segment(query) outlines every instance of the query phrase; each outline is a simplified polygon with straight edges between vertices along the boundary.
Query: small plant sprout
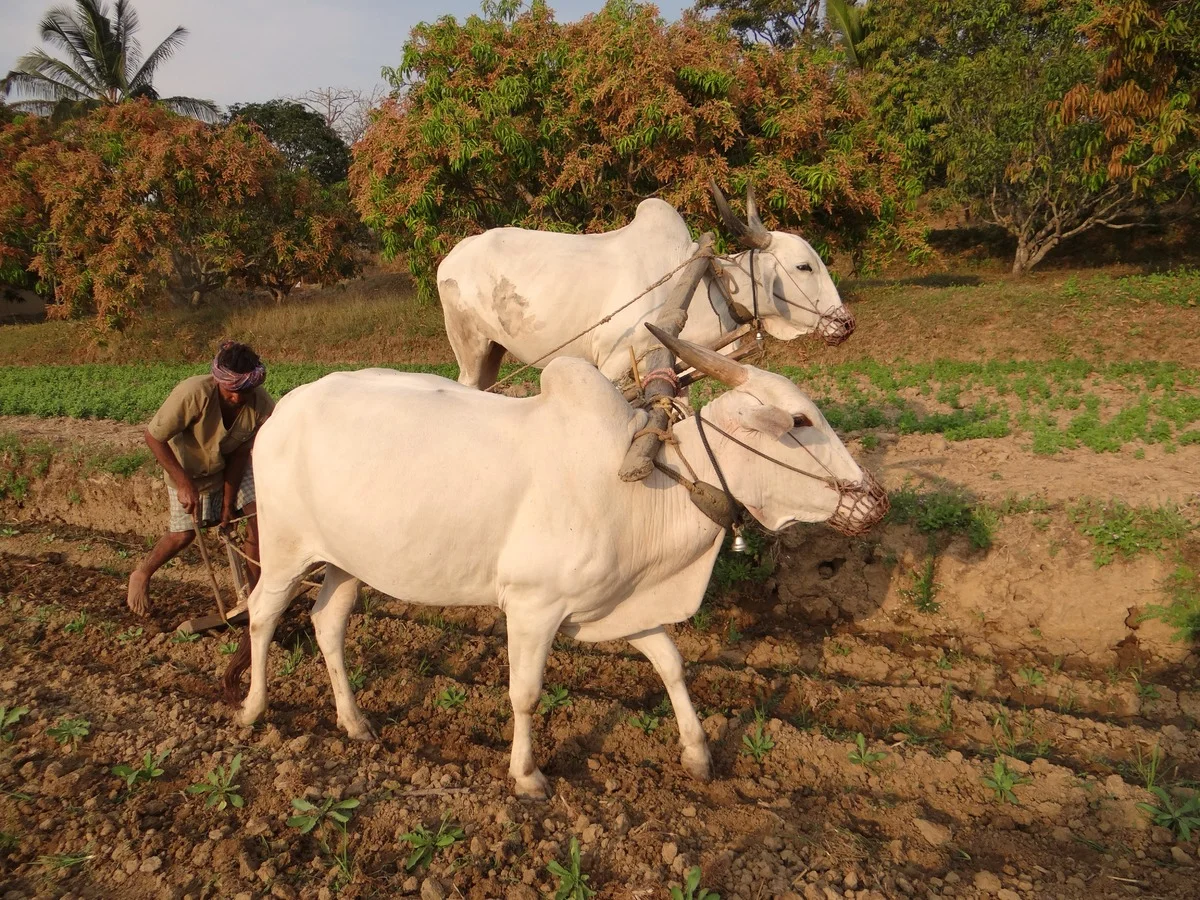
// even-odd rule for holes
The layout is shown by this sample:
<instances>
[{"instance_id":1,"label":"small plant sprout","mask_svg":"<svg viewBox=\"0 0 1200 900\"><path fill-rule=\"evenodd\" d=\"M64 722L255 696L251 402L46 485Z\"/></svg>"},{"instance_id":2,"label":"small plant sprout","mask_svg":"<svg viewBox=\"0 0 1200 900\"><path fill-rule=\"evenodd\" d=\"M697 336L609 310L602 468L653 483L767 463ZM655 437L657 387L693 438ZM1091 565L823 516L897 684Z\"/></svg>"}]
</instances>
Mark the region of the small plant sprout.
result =
<instances>
[{"instance_id":1,"label":"small plant sprout","mask_svg":"<svg viewBox=\"0 0 1200 900\"><path fill-rule=\"evenodd\" d=\"M700 866L693 866L687 873L685 882L682 889L678 887L671 887L670 892L670 900L722 900L718 893L700 887L702 872Z\"/></svg>"},{"instance_id":2,"label":"small plant sprout","mask_svg":"<svg viewBox=\"0 0 1200 900\"><path fill-rule=\"evenodd\" d=\"M876 764L888 755L882 751L867 751L865 734L858 732L855 737L855 748L848 753L848 759L852 764L872 769Z\"/></svg>"},{"instance_id":3,"label":"small plant sprout","mask_svg":"<svg viewBox=\"0 0 1200 900\"><path fill-rule=\"evenodd\" d=\"M16 726L24 715L29 712L29 708L25 706L14 707L0 706L0 739L11 743L14 739Z\"/></svg>"},{"instance_id":4,"label":"small plant sprout","mask_svg":"<svg viewBox=\"0 0 1200 900\"><path fill-rule=\"evenodd\" d=\"M348 679L352 689L357 692L364 686L366 678L362 665L360 664L353 670L348 673Z\"/></svg>"},{"instance_id":5,"label":"small plant sprout","mask_svg":"<svg viewBox=\"0 0 1200 900\"><path fill-rule=\"evenodd\" d=\"M10 853L18 849L20 845L20 838L17 833L0 831L0 854Z\"/></svg>"},{"instance_id":6,"label":"small plant sprout","mask_svg":"<svg viewBox=\"0 0 1200 900\"><path fill-rule=\"evenodd\" d=\"M219 652L223 655L232 655L236 653L239 647L239 641L228 641L226 642L222 642L219 646Z\"/></svg>"},{"instance_id":7,"label":"small plant sprout","mask_svg":"<svg viewBox=\"0 0 1200 900\"><path fill-rule=\"evenodd\" d=\"M747 755L753 757L756 763L761 763L763 759L774 747L775 743L772 737L764 728L766 714L764 709L760 707L755 707L755 725L752 732L743 734L743 744L742 755Z\"/></svg>"},{"instance_id":8,"label":"small plant sprout","mask_svg":"<svg viewBox=\"0 0 1200 900\"><path fill-rule=\"evenodd\" d=\"M1157 742L1150 750L1148 754L1143 753L1141 746L1136 746L1136 758L1135 762L1136 768L1147 790L1151 790L1156 786L1158 774L1163 760L1163 754Z\"/></svg>"},{"instance_id":9,"label":"small plant sprout","mask_svg":"<svg viewBox=\"0 0 1200 900\"><path fill-rule=\"evenodd\" d=\"M192 643L200 640L201 635L197 632L176 631L173 635L172 642L178 644Z\"/></svg>"},{"instance_id":10,"label":"small plant sprout","mask_svg":"<svg viewBox=\"0 0 1200 900\"><path fill-rule=\"evenodd\" d=\"M144 635L144 629L141 627L132 627L118 634L117 639L123 644L141 637Z\"/></svg>"},{"instance_id":11,"label":"small plant sprout","mask_svg":"<svg viewBox=\"0 0 1200 900\"><path fill-rule=\"evenodd\" d=\"M629 718L629 724L641 730L648 736L661 726L661 721L658 716L647 713L643 713Z\"/></svg>"},{"instance_id":12,"label":"small plant sprout","mask_svg":"<svg viewBox=\"0 0 1200 900\"><path fill-rule=\"evenodd\" d=\"M78 747L79 743L90 734L90 723L87 719L62 717L57 724L47 729L47 733L57 741L60 745L71 744L73 750Z\"/></svg>"},{"instance_id":13,"label":"small plant sprout","mask_svg":"<svg viewBox=\"0 0 1200 900\"><path fill-rule=\"evenodd\" d=\"M301 834L308 834L324 822L332 823L334 827L343 832L353 813L360 803L356 797L339 801L332 797L326 796L319 806L301 798L292 799L291 805L298 813L287 819L287 825L298 829Z\"/></svg>"},{"instance_id":14,"label":"small plant sprout","mask_svg":"<svg viewBox=\"0 0 1200 900\"><path fill-rule=\"evenodd\" d=\"M82 634L85 630L89 620L86 613L81 613L76 617L65 625L63 631L69 634Z\"/></svg>"},{"instance_id":15,"label":"small plant sprout","mask_svg":"<svg viewBox=\"0 0 1200 900\"><path fill-rule=\"evenodd\" d=\"M1033 667L1027 666L1019 669L1018 675L1027 687L1036 687L1044 685L1046 680L1044 675L1037 669Z\"/></svg>"},{"instance_id":16,"label":"small plant sprout","mask_svg":"<svg viewBox=\"0 0 1200 900\"><path fill-rule=\"evenodd\" d=\"M571 701L568 690L565 686L559 685L549 686L540 698L539 711L544 713L571 705Z\"/></svg>"},{"instance_id":17,"label":"small plant sprout","mask_svg":"<svg viewBox=\"0 0 1200 900\"><path fill-rule=\"evenodd\" d=\"M1170 794L1160 786L1148 788L1160 802L1157 806L1142 802L1137 803L1138 808L1148 813L1156 826L1168 828L1183 842L1190 841L1193 829L1200 831L1200 795L1193 794L1180 804L1176 805Z\"/></svg>"},{"instance_id":18,"label":"small plant sprout","mask_svg":"<svg viewBox=\"0 0 1200 900\"><path fill-rule=\"evenodd\" d=\"M242 757L240 753L234 756L228 767L218 765L206 775L205 781L193 784L185 790L190 794L206 794L205 808L214 807L223 811L227 805L241 809L245 801L237 792L241 786L233 781L240 770Z\"/></svg>"},{"instance_id":19,"label":"small plant sprout","mask_svg":"<svg viewBox=\"0 0 1200 900\"><path fill-rule=\"evenodd\" d=\"M280 666L280 674L285 677L290 676L295 673L304 659L305 653L302 645L295 645L285 656Z\"/></svg>"},{"instance_id":20,"label":"small plant sprout","mask_svg":"<svg viewBox=\"0 0 1200 900\"><path fill-rule=\"evenodd\" d=\"M570 841L568 866L564 867L554 859L548 864L547 869L559 882L554 895L555 900L587 900L597 892L588 885L590 876L582 872L578 840L573 836Z\"/></svg>"},{"instance_id":21,"label":"small plant sprout","mask_svg":"<svg viewBox=\"0 0 1200 900\"><path fill-rule=\"evenodd\" d=\"M431 832L422 825L418 825L412 830L399 836L399 840L409 845L413 850L404 864L407 872L419 867L428 865L436 854L466 837L460 826L449 824L449 813L444 813L436 832Z\"/></svg>"},{"instance_id":22,"label":"small plant sprout","mask_svg":"<svg viewBox=\"0 0 1200 900\"><path fill-rule=\"evenodd\" d=\"M48 871L58 872L80 865L94 858L95 854L90 852L93 846L89 844L81 851L39 856L35 861L37 865Z\"/></svg>"},{"instance_id":23,"label":"small plant sprout","mask_svg":"<svg viewBox=\"0 0 1200 900\"><path fill-rule=\"evenodd\" d=\"M467 699L467 695L465 690L456 686L452 686L439 693L434 703L440 708L447 710L456 709L464 705Z\"/></svg>"},{"instance_id":24,"label":"small plant sprout","mask_svg":"<svg viewBox=\"0 0 1200 900\"><path fill-rule=\"evenodd\" d=\"M149 749L145 754L141 765L137 767L123 764L112 767L111 773L125 780L127 788L131 790L140 783L148 783L163 774L162 764L169 755L170 751L164 751L156 756Z\"/></svg>"},{"instance_id":25,"label":"small plant sprout","mask_svg":"<svg viewBox=\"0 0 1200 900\"><path fill-rule=\"evenodd\" d=\"M994 762L992 774L983 777L982 781L984 785L995 792L995 799L1017 805L1019 802L1014 792L1014 788L1019 785L1030 783L1031 779L1025 776L1014 773L1010 770L1005 759L1001 758Z\"/></svg>"}]
</instances>

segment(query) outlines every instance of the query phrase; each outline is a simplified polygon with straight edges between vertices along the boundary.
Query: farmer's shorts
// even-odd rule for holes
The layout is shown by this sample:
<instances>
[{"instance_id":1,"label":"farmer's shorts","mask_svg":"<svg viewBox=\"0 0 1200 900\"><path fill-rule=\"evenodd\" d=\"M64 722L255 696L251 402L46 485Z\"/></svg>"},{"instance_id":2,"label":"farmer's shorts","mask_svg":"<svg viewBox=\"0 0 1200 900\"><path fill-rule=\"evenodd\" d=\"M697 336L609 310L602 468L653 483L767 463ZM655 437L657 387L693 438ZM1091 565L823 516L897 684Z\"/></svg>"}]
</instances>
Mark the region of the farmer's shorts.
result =
<instances>
[{"instance_id":1,"label":"farmer's shorts","mask_svg":"<svg viewBox=\"0 0 1200 900\"><path fill-rule=\"evenodd\" d=\"M191 532L194 528L193 517L182 507L175 486L167 475L167 484L170 510L169 515L169 532ZM212 525L220 522L224 484L199 493L199 508L202 526ZM248 461L235 501L236 508L241 511L250 503L255 502L255 492L252 467Z\"/></svg>"}]
</instances>

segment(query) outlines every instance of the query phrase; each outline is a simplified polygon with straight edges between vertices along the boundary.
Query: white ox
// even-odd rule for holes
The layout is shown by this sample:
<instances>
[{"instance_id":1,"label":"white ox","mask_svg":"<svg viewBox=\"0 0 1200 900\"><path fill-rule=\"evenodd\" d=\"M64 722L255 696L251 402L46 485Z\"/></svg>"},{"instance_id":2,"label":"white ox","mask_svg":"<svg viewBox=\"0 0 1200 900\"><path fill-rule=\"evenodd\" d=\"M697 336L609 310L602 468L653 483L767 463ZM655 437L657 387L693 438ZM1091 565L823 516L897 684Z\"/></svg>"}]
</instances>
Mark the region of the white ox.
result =
<instances>
[{"instance_id":1,"label":"white ox","mask_svg":"<svg viewBox=\"0 0 1200 900\"><path fill-rule=\"evenodd\" d=\"M510 770L521 796L543 796L548 786L532 755L531 722L549 649L558 630L584 642L625 639L648 657L666 685L679 724L683 766L698 779L710 777L711 757L684 682L681 658L663 626L688 619L700 606L725 531L690 503L688 490L656 469L645 482L623 483L614 474L647 413L633 410L610 381L582 360L560 359L545 369L540 397L521 399L482 393L435 376L376 370L332 374L284 396L256 439L254 463L261 542L262 576L249 601L251 681L240 719L253 724L267 707L267 652L276 625L309 567L322 561L328 568L311 616L333 687L339 724L352 738L367 739L373 732L353 696L344 660L344 637L359 581L407 602L437 606L498 606L506 615L514 730ZM705 433L731 492L759 522L775 531L796 522L828 522L848 533L861 533L886 512L886 496L852 458L812 402L789 380L689 345L679 346L685 359L735 385L703 409ZM720 483L692 416L675 426L679 449L704 482ZM673 450L662 462L675 473L685 472Z\"/></svg>"},{"instance_id":2,"label":"white ox","mask_svg":"<svg viewBox=\"0 0 1200 900\"><path fill-rule=\"evenodd\" d=\"M459 382L483 390L494 384L505 350L522 362L541 366L560 356L585 358L614 380L630 370L629 346L640 356L654 344L641 323L651 321L670 295L673 279L646 294L597 328L587 330L690 258L697 248L676 208L657 198L641 202L631 223L608 233L578 235L503 227L461 240L438 267L437 280L448 337L460 368ZM767 231L758 217L751 190L747 197L747 223L737 221L716 185L710 185L725 222L751 250L735 255L726 270L738 317L735 321L718 285L707 273L694 293L682 338L711 347L720 337L757 315L767 333L784 341L817 331L829 343L839 343L852 333L855 320L843 303L824 263L808 243L794 234ZM750 276L751 263L758 282L756 292Z\"/></svg>"}]
</instances>

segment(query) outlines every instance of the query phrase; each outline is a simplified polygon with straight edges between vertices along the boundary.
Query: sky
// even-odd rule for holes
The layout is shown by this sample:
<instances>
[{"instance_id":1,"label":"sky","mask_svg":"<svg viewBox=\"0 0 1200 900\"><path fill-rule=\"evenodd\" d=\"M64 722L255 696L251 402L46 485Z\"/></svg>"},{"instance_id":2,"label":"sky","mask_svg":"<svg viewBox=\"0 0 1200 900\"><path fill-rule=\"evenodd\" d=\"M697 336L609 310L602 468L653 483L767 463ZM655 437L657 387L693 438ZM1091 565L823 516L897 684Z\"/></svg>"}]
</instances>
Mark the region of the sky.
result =
<instances>
[{"instance_id":1,"label":"sky","mask_svg":"<svg viewBox=\"0 0 1200 900\"><path fill-rule=\"evenodd\" d=\"M191 32L183 48L159 68L154 84L161 96L188 96L211 100L223 106L299 94L313 88L336 86L368 90L381 83L380 67L399 65L404 44L413 25L449 14L462 20L480 10L479 0L434 0L422 3L401 0L133 0L140 19L139 41L146 54L180 24ZM0 73L10 70L19 56L40 45L39 20L53 6L74 4L69 0L0 0ZM604 0L549 0L558 21L572 21L601 8ZM693 3L682 0L658 0L661 15L672 20Z\"/></svg>"}]
</instances>

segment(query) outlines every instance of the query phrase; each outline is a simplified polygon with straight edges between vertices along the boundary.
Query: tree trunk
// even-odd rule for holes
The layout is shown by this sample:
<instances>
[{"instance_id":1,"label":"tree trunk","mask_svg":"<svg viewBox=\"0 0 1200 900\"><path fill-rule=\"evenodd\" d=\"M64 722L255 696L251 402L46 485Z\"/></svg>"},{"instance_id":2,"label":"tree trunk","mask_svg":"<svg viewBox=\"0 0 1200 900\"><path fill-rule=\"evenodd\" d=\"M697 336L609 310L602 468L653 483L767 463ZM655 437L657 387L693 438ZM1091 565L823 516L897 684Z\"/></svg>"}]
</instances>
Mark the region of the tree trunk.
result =
<instances>
[{"instance_id":1,"label":"tree trunk","mask_svg":"<svg viewBox=\"0 0 1200 900\"><path fill-rule=\"evenodd\" d=\"M1029 273L1059 242L1057 236L1052 236L1039 244L1023 237L1018 237L1018 245L1011 272L1016 276L1023 276Z\"/></svg>"}]
</instances>

